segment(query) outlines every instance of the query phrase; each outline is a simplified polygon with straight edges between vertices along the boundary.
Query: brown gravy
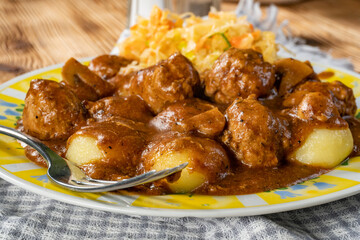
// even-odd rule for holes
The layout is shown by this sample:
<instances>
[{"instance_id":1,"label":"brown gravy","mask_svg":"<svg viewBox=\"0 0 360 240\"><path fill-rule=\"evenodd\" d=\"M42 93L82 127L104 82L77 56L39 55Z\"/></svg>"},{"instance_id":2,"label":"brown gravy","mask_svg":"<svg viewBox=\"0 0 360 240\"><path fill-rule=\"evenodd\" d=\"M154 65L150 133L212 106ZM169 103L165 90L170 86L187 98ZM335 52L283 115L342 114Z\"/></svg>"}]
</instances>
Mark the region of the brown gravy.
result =
<instances>
[{"instance_id":1,"label":"brown gravy","mask_svg":"<svg viewBox=\"0 0 360 240\"><path fill-rule=\"evenodd\" d=\"M251 168L244 166L234 168L229 175L215 184L206 185L195 190L195 193L210 195L231 195L248 194L266 191L278 188L290 186L318 176L332 170L305 165L294 162L285 162L278 167L270 168ZM360 155L360 121L352 117L346 117L345 119L348 123L354 138L354 150L350 156L352 157ZM147 185L129 189L129 191L145 194L153 195L164 194L164 189L149 184ZM40 155L36 151L29 147L26 147L25 152L27 157L32 161L43 167L46 167L46 163ZM54 150L59 154L64 157L66 150L66 141L47 141L44 143ZM276 105L272 100L272 104L268 104L269 106ZM96 168L92 169L96 171Z\"/></svg>"},{"instance_id":2,"label":"brown gravy","mask_svg":"<svg viewBox=\"0 0 360 240\"><path fill-rule=\"evenodd\" d=\"M269 90L266 98L260 99L261 90L255 100L248 96L234 103L242 117L233 117L236 121L253 126L255 130L241 143L250 146L242 151L226 146L228 142L223 139L219 132L223 131L232 124L226 97L234 88L224 88L223 101L207 102L209 95L205 96L196 94L199 77L187 59L176 54L168 60L125 77L118 75L111 80L118 85L119 96L129 90L128 100L112 100L113 95L107 93L109 87L107 81L102 91L94 92L94 101L91 96L84 96L74 116L80 116L79 125L74 125L73 131L69 131L68 125L73 123L66 120L69 114L64 114L60 120L64 120L66 133L61 127L55 130L70 137L76 132L88 136L94 136L105 141L97 141L107 155L99 162L86 164L82 166L86 173L93 178L116 180L137 174L145 170L140 160L141 153L147 152L142 148L150 148L155 145L157 140L175 140L186 131L187 137L207 139L220 148L224 147L221 157L229 161L220 168L214 168L217 174L223 174L224 178L209 177L207 182L193 191L194 193L212 195L234 195L256 193L289 186L315 177L329 171L329 169L306 165L290 160L285 161L285 157L301 146L313 129L319 128L342 129L350 127L354 140L354 147L351 157L360 155L360 123L356 118L347 116L354 114L356 109L355 99L351 89L339 82L331 85L322 84L317 78L328 78L332 76L330 72L297 79L297 64L278 75L291 75L294 79L290 79L284 91L288 96L278 93L276 86ZM65 83L72 86L72 91L80 95L75 89L85 90L73 78L74 71L96 82L103 81L86 67L70 59L63 69L63 76ZM266 64L264 71L256 70L260 65L253 59L244 71L254 80L249 89L263 87L261 79L251 76L254 72L259 71L260 75L273 76L273 70ZM133 192L155 195L172 193L167 187L155 182L129 189ZM65 88L50 82L39 80L33 85L53 87L57 101L64 102L64 109L71 108L73 103L68 96L68 102L63 101L67 95ZM277 152L275 164L251 165L254 158L257 162L261 153L278 147L282 150ZM39 134L48 140L42 142L65 158L67 139L52 141L50 136ZM28 158L39 165L45 167L46 163L38 153L29 147L25 147L25 153ZM33 101L28 103L29 108L39 109L36 104L43 104L37 91L33 91ZM176 95L167 95L175 86L169 87L173 81L184 80ZM239 163L237 152L252 152L248 162ZM129 166L120 164L113 158L122 154L130 157ZM56 117L49 122L45 116L43 120L49 130L58 126ZM116 117L126 119L129 128L123 127L122 123L116 122ZM38 115L34 121L23 122L32 124L29 126L37 130ZM53 117L51 106L46 105L47 117ZM214 163L214 157L209 157L211 163L206 166L198 164L199 169L203 169ZM173 110L165 112L166 103L172 103ZM120 140L124 135L140 141ZM136 84L134 89L127 89L130 80ZM262 132L255 127L268 124ZM176 179L180 174L176 174L167 179L170 181ZM21 119L17 127L24 132ZM180 143L177 147L188 149L185 144ZM176 134L166 139L166 134L175 132ZM225 77L232 78L231 74L227 76L228 71L223 70ZM133 172L121 173L125 167ZM139 100L145 100L148 105L140 104ZM162 75L153 74L159 68ZM257 149L251 147L257 143L261 146ZM309 70L309 66L302 64L303 69ZM229 134L228 137L233 139L238 136ZM249 106L241 105L246 100ZM268 82L273 82L276 78L270 78ZM173 112L179 114L172 119ZM149 112L148 106L152 108L153 112ZM282 62L285 67L290 63ZM131 134L125 133L126 128ZM132 168L137 164L138 169ZM189 77L183 79L184 74ZM141 163L131 164L137 161Z\"/></svg>"},{"instance_id":3,"label":"brown gravy","mask_svg":"<svg viewBox=\"0 0 360 240\"><path fill-rule=\"evenodd\" d=\"M322 72L316 75L320 78L318 79L320 79L324 80L332 77L336 74L335 73L331 71L325 71L323 72Z\"/></svg>"}]
</instances>

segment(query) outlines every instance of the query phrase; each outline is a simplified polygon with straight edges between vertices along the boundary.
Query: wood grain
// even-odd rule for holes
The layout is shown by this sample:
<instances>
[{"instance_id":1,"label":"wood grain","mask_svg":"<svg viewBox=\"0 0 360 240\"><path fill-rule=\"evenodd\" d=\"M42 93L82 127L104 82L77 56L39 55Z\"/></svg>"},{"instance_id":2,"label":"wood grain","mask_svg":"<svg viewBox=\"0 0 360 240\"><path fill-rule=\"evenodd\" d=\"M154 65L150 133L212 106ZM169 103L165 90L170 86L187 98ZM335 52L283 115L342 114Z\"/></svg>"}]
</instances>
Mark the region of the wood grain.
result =
<instances>
[{"instance_id":1,"label":"wood grain","mask_svg":"<svg viewBox=\"0 0 360 240\"><path fill-rule=\"evenodd\" d=\"M91 0L81 1L62 1L50 0L42 1L38 0L28 1L15 1L5 0L0 2L0 73L1 71L0 81L3 82L21 73L53 64L63 62L72 57L79 58L93 56L109 52L113 46L126 24L126 10L127 5L126 1L105 1L95 1Z\"/></svg>"},{"instance_id":2,"label":"wood grain","mask_svg":"<svg viewBox=\"0 0 360 240\"><path fill-rule=\"evenodd\" d=\"M298 36L305 39L309 45L319 46L322 50L330 52L334 58L349 58L354 65L355 71L360 72L360 1L356 0L348 0L344 1L332 0L327 0L325 1L304 1L297 4L285 6L281 6L279 12L279 21L287 19L294 35Z\"/></svg>"},{"instance_id":3,"label":"wood grain","mask_svg":"<svg viewBox=\"0 0 360 240\"><path fill-rule=\"evenodd\" d=\"M121 0L109 0L105 1L97 0L0 0L0 83L26 72L57 63L61 63L72 57L78 58L94 56L109 52L126 25L127 1ZM360 2L356 0L345 0L341 1L333 0L316 0L312 1L304 1L297 4L280 6L279 20L288 19L295 35L305 38L310 44L318 46L327 51L331 50L334 57L344 57L349 58L353 61L356 71L360 71ZM222 8L227 11L235 8L235 3L223 3Z\"/></svg>"}]
</instances>

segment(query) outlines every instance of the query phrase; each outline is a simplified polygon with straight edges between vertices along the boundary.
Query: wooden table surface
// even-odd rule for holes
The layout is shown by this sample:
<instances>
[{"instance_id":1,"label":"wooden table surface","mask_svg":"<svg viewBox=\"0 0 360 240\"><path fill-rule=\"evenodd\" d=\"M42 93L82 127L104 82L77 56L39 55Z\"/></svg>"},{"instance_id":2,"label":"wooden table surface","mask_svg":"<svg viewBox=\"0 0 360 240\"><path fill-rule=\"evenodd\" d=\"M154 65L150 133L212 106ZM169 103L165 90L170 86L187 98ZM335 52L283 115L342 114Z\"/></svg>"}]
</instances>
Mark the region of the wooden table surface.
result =
<instances>
[{"instance_id":1,"label":"wooden table surface","mask_svg":"<svg viewBox=\"0 0 360 240\"><path fill-rule=\"evenodd\" d=\"M109 53L120 34L126 26L127 1L121 0L109 0L105 1L95 0L29 0L25 1L4 0L0 2L0 84L16 76L29 71L50 65L63 62L71 57L80 58ZM296 4L279 6L279 20L288 19L294 34L305 38L309 44L317 46L326 51L331 51L334 57L348 58L353 62L356 71L360 72L360 0L314 0L312 1L302 1ZM232 10L237 5L232 3L223 3L222 10Z\"/></svg>"}]
</instances>

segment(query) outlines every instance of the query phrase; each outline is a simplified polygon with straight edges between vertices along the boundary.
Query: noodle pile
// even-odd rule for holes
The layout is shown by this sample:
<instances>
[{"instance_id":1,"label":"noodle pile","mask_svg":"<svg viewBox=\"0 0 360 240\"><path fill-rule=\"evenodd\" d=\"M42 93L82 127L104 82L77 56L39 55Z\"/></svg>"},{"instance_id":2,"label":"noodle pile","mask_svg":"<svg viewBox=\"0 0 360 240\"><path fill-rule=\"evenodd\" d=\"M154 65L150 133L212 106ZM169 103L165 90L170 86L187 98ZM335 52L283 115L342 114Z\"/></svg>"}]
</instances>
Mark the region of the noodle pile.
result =
<instances>
[{"instance_id":1,"label":"noodle pile","mask_svg":"<svg viewBox=\"0 0 360 240\"><path fill-rule=\"evenodd\" d=\"M223 12L212 9L209 13L207 19L199 18L191 13L187 13L182 15L174 14L167 10L162 10L155 6L152 11L149 19L139 17L136 24L130 29L131 36L118 44L119 50L119 55L136 61L121 70L121 73L126 73L153 65L159 61L167 58L175 52L180 52L189 59L200 73L209 68L220 55L226 50L231 47L235 47L241 49L246 49L250 48L262 53L265 60L271 63L275 61L277 51L274 33L260 30L254 29L253 25L247 22L245 17L238 17L232 12Z\"/></svg>"}]
</instances>

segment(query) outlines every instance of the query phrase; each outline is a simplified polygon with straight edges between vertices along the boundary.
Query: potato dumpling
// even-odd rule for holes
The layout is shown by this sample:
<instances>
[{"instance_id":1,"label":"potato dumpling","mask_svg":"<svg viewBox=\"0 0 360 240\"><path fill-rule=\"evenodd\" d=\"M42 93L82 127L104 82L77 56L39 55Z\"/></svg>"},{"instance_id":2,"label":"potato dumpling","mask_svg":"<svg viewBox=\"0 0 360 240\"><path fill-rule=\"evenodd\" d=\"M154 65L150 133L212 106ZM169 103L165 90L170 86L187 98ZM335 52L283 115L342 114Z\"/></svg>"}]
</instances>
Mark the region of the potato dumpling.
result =
<instances>
[{"instance_id":1,"label":"potato dumpling","mask_svg":"<svg viewBox=\"0 0 360 240\"><path fill-rule=\"evenodd\" d=\"M184 137L179 137L164 139L155 144L151 145L147 150L143 156L143 163L145 171L156 170L160 170L177 166L178 165L187 162L189 163L187 167L181 171L177 178L169 178L160 180L160 184L164 185L169 188L172 193L186 193L194 190L204 184L215 182L226 175L229 167L229 161L226 152L218 143L213 140L205 138L192 137L182 136Z\"/></svg>"},{"instance_id":2,"label":"potato dumpling","mask_svg":"<svg viewBox=\"0 0 360 240\"><path fill-rule=\"evenodd\" d=\"M314 129L310 135L308 136L302 146L299 147L290 157L290 159L296 160L302 163L318 167L328 168L332 168L339 164L352 152L353 146L353 138L350 130L348 129Z\"/></svg>"},{"instance_id":3,"label":"potato dumpling","mask_svg":"<svg viewBox=\"0 0 360 240\"><path fill-rule=\"evenodd\" d=\"M66 158L80 166L86 164L91 163L100 159L103 159L105 156L104 151L100 149L100 148L97 144L97 138L91 136L87 136L77 135L76 137L72 137L71 141L69 143L66 155Z\"/></svg>"},{"instance_id":4,"label":"potato dumpling","mask_svg":"<svg viewBox=\"0 0 360 240\"><path fill-rule=\"evenodd\" d=\"M135 175L136 168L140 160L142 151L144 148L146 141L142 132L137 130L136 127L118 120L114 121L94 122L73 134L67 141L67 149L66 158L69 160L82 167L89 176L98 179L116 180L123 177Z\"/></svg>"}]
</instances>

